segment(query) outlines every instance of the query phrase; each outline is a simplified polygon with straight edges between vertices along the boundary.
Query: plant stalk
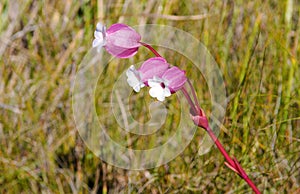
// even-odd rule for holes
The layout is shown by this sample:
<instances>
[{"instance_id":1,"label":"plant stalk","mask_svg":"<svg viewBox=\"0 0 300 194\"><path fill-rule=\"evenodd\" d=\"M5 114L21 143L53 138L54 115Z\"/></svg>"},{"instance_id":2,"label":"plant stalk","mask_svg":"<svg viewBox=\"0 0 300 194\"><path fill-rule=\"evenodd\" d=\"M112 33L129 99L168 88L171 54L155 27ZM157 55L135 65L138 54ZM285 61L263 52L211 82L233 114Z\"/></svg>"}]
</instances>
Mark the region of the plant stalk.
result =
<instances>
[{"instance_id":1,"label":"plant stalk","mask_svg":"<svg viewBox=\"0 0 300 194\"><path fill-rule=\"evenodd\" d=\"M139 42L141 45L147 48L157 57L162 57L153 47L146 43L140 42Z\"/></svg>"}]
</instances>

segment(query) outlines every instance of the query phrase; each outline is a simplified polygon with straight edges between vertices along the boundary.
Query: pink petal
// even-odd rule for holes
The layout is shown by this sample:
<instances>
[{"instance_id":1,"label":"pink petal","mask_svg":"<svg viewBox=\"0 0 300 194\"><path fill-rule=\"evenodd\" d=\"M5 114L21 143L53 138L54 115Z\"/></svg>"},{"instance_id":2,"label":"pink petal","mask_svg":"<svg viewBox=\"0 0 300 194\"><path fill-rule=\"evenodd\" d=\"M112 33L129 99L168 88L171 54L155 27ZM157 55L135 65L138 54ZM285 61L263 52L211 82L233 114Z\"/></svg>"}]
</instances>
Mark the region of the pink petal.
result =
<instances>
[{"instance_id":1,"label":"pink petal","mask_svg":"<svg viewBox=\"0 0 300 194\"><path fill-rule=\"evenodd\" d=\"M132 48L141 46L142 45L138 42L141 40L141 36L132 28L124 24L121 24L117 23L119 24L114 24L106 31L107 35L107 41L114 45L126 48Z\"/></svg>"},{"instance_id":2,"label":"pink petal","mask_svg":"<svg viewBox=\"0 0 300 194\"><path fill-rule=\"evenodd\" d=\"M141 46L142 45L138 42L141 40L141 36L137 33L134 31L126 29L122 30L120 30L113 33L107 35L106 40L108 44L113 44L113 45L125 48L133 48Z\"/></svg>"},{"instance_id":3,"label":"pink petal","mask_svg":"<svg viewBox=\"0 0 300 194\"><path fill-rule=\"evenodd\" d=\"M139 48L133 48L131 49L127 49L121 53L117 55L116 56L120 58L128 58L133 56L137 53L138 49Z\"/></svg>"},{"instance_id":4,"label":"pink petal","mask_svg":"<svg viewBox=\"0 0 300 194\"><path fill-rule=\"evenodd\" d=\"M107 44L113 44L113 45L125 48L135 48L140 46L142 45L138 42L142 39L141 38L138 33L133 33L132 31L126 30L121 30L123 31L118 31L112 34L108 35L107 36L106 38Z\"/></svg>"},{"instance_id":5,"label":"pink petal","mask_svg":"<svg viewBox=\"0 0 300 194\"><path fill-rule=\"evenodd\" d=\"M154 76L161 77L167 69L168 69L169 65L164 58L160 57L153 57L155 58L151 58L144 62L140 68L138 70L142 75L142 81L147 83L148 79L152 79Z\"/></svg>"},{"instance_id":6,"label":"pink petal","mask_svg":"<svg viewBox=\"0 0 300 194\"><path fill-rule=\"evenodd\" d=\"M124 24L118 23L112 25L107 29L106 33L109 34L113 33L122 29L125 29L130 28L130 27Z\"/></svg>"},{"instance_id":7,"label":"pink petal","mask_svg":"<svg viewBox=\"0 0 300 194\"><path fill-rule=\"evenodd\" d=\"M129 48L131 49L119 47L111 44L107 44L106 42L105 48L110 54L119 58L127 58L131 57L137 53L138 49L139 48Z\"/></svg>"},{"instance_id":8,"label":"pink petal","mask_svg":"<svg viewBox=\"0 0 300 194\"><path fill-rule=\"evenodd\" d=\"M141 46L142 45L138 42L141 40L141 36L133 29L127 25L118 23L119 24L113 24L106 32L105 45L106 43L105 49L111 54L119 58L128 58L136 54L138 50L139 46Z\"/></svg>"},{"instance_id":9,"label":"pink petal","mask_svg":"<svg viewBox=\"0 0 300 194\"><path fill-rule=\"evenodd\" d=\"M177 67L172 67L166 71L162 76L162 78L168 80L168 86L173 93L181 89L185 83L187 79L185 75L185 71L181 70Z\"/></svg>"}]
</instances>

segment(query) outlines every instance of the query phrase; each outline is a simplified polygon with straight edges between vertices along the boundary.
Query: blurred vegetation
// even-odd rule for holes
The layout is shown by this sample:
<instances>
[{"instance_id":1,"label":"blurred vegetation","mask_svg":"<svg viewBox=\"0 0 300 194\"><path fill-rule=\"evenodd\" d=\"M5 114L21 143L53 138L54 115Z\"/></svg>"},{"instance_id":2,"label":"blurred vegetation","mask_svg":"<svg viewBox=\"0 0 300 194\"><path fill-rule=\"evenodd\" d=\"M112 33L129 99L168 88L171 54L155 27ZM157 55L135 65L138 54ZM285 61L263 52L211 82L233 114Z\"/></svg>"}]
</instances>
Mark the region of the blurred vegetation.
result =
<instances>
[{"instance_id":1,"label":"blurred vegetation","mask_svg":"<svg viewBox=\"0 0 300 194\"><path fill-rule=\"evenodd\" d=\"M204 43L215 59L223 73L228 97L228 105L226 115L219 138L227 150L239 160L251 178L264 193L300 193L300 75L299 62L300 6L299 1L287 0L280 1L204 0L183 1L179 0L148 0L135 1L127 0L57 1L47 0L41 1L29 0L15 1L1 0L0 5L0 184L0 193L116 193L129 191L135 193L247 193L251 191L244 181L225 167L222 155L214 148L205 155L197 156L198 141L202 133L198 134L184 152L168 164L158 168L141 171L129 171L117 168L103 162L87 149L77 133L72 113L71 88L77 68L85 54L90 49L96 23L101 21L109 25L118 22L134 25L152 23L168 25L187 31ZM198 94L203 95L204 108L209 110L209 91L205 89ZM188 71L192 80L198 80L200 76Z\"/></svg>"}]
</instances>

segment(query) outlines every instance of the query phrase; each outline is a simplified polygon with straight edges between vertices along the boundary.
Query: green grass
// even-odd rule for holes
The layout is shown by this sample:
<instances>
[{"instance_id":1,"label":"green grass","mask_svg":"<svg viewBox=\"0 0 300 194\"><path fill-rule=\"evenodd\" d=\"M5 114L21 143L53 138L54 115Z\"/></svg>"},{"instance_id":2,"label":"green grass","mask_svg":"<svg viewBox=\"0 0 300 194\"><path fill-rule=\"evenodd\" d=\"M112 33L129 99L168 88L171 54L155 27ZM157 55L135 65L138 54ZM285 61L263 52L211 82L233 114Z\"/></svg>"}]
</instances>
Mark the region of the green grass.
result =
<instances>
[{"instance_id":1,"label":"green grass","mask_svg":"<svg viewBox=\"0 0 300 194\"><path fill-rule=\"evenodd\" d=\"M251 191L245 182L227 168L219 151L215 148L205 155L197 155L199 140L204 133L200 130L186 150L167 165L144 171L129 171L117 168L103 162L89 151L77 133L72 113L71 89L76 71L82 59L91 46L95 24L99 21L103 21L108 25L118 22L134 25L153 23L173 26L188 32L203 42L216 60L223 73L229 102L222 130L219 137L228 152L238 159L251 178L264 193L299 193L300 181L300 89L299 48L300 20L300 2L290 0L280 1L241 1L210 1L206 0L184 1L178 0L148 1L106 0L78 1L34 1L30 0L14 1L2 0L0 4L0 166L0 193L86 193L90 192L109 193L117 193L124 189L144 193L247 193ZM197 91L205 111L210 112L210 94L204 83ZM147 110L142 109L146 102L136 102L137 110L131 114L143 121L148 119ZM105 92L113 83L105 82L105 87L95 93L99 103L108 99L109 93ZM205 82L202 77L194 73L187 65L187 73L191 79L200 84ZM108 67L107 74L113 76L122 71L122 67L117 65L118 71ZM122 141L122 134L115 135L123 145L130 138L139 139L134 136L127 136ZM178 118L169 118L165 124L172 127L167 133L173 134L172 123ZM144 48L138 60L149 56ZM174 57L178 64L183 64L180 57ZM137 140L135 145L145 147ZM139 117L140 110L146 116ZM172 105L172 109L176 110L176 105ZM111 126L118 127L117 122ZM99 107L106 105L98 103Z\"/></svg>"}]
</instances>

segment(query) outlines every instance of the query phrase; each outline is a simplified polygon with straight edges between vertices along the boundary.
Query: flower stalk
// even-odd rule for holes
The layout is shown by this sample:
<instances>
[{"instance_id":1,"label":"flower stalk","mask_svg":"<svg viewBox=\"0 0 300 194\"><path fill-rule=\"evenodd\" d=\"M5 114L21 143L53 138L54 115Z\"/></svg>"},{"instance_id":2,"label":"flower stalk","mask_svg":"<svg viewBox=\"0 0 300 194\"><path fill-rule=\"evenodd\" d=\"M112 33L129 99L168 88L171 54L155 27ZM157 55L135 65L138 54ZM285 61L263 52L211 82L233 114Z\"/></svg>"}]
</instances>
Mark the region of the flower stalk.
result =
<instances>
[{"instance_id":1,"label":"flower stalk","mask_svg":"<svg viewBox=\"0 0 300 194\"><path fill-rule=\"evenodd\" d=\"M256 186L249 177L245 171L239 163L236 158L231 158L227 152L210 127L209 124L208 120L204 112L200 107L196 99L196 95L194 89L191 84L192 83L188 82L191 88L196 104L195 105L192 101L191 103L190 97L187 97L187 101L189 102L192 110L191 112L192 118L195 124L199 127L203 128L209 135L221 153L224 157L226 161L225 160L225 165L238 174L241 178L245 180L246 182L252 189L256 194L260 194L260 192ZM199 111L195 112L195 108L192 108L192 107L196 107L196 108ZM189 94L185 95L186 96Z\"/></svg>"},{"instance_id":2,"label":"flower stalk","mask_svg":"<svg viewBox=\"0 0 300 194\"><path fill-rule=\"evenodd\" d=\"M162 57L153 47L146 43L140 42L141 45L149 49L154 55L158 57Z\"/></svg>"},{"instance_id":3,"label":"flower stalk","mask_svg":"<svg viewBox=\"0 0 300 194\"><path fill-rule=\"evenodd\" d=\"M112 55L119 58L128 58L134 56L137 52L140 46L143 46L150 50L156 57L146 60L138 70L132 65L126 72L128 84L133 88L135 92L139 92L144 86L150 87L149 94L160 101L164 101L165 98L178 91L181 91L187 100L190 106L191 117L195 125L202 128L207 132L218 148L225 159L225 165L239 175L252 189L256 194L260 194L260 192L256 186L251 180L236 158L231 158L212 130L209 125L208 119L204 112L200 107L195 90L192 84L185 74L185 71L179 69L178 67L172 66L150 45L141 41L141 36L132 28L124 24L114 24L106 30L105 26L101 24L97 24L97 28L94 34L95 38L93 42L93 47L98 47L98 51L102 46ZM192 95L189 94L187 86L191 92Z\"/></svg>"},{"instance_id":4,"label":"flower stalk","mask_svg":"<svg viewBox=\"0 0 300 194\"><path fill-rule=\"evenodd\" d=\"M208 120L204 112L200 107L199 103L196 96L196 93L193 86L189 79L187 79L188 86L190 87L193 98L193 101L187 90L184 86L181 89L190 106L193 120L195 124L199 127L203 128L209 135L225 159L225 165L228 167L240 176L252 189L256 194L260 194L260 192L256 186L249 177L245 171L239 163L236 158L231 158L227 152L210 127L208 123ZM162 56L151 46L145 43L140 42L140 43L151 51L152 51L155 56L160 57Z\"/></svg>"}]
</instances>

